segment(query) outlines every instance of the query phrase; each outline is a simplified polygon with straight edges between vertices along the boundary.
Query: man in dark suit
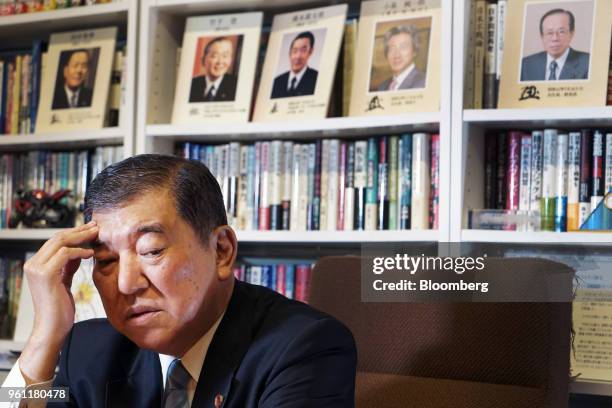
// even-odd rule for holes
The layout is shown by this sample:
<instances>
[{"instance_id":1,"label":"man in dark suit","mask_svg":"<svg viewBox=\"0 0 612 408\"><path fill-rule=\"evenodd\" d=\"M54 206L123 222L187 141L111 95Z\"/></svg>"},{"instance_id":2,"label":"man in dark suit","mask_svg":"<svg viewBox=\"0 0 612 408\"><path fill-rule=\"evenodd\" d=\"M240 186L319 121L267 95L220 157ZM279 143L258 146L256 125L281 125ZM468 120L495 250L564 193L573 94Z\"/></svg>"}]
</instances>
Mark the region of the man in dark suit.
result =
<instances>
[{"instance_id":1,"label":"man in dark suit","mask_svg":"<svg viewBox=\"0 0 612 408\"><path fill-rule=\"evenodd\" d=\"M90 60L89 51L85 49L69 50L69 53L61 69L64 80L56 83L52 105L52 109L62 109L86 107L91 107L93 92L91 88L85 86L85 82L89 71L89 66Z\"/></svg>"},{"instance_id":2,"label":"man in dark suit","mask_svg":"<svg viewBox=\"0 0 612 408\"><path fill-rule=\"evenodd\" d=\"M205 46L202 58L202 66L204 67L205 75L197 76L192 79L189 102L205 102L234 101L236 92L237 78L233 75L229 74L228 71L232 64L234 52L232 43L227 37L217 37L211 41Z\"/></svg>"},{"instance_id":3,"label":"man in dark suit","mask_svg":"<svg viewBox=\"0 0 612 408\"><path fill-rule=\"evenodd\" d=\"M33 331L15 367L28 386L68 386L70 402L57 406L98 407L311 407L353 407L356 364L355 344L350 331L335 319L302 303L290 300L268 289L234 280L233 269L237 248L235 232L228 226L221 191L213 175L200 162L162 155L141 155L126 159L103 170L90 185L85 201L88 224L55 234L24 266L34 304L35 315ZM94 256L93 279L102 299L107 318L73 324L75 308L69 285L81 259ZM53 378L59 354L59 373Z\"/></svg>"},{"instance_id":4,"label":"man in dark suit","mask_svg":"<svg viewBox=\"0 0 612 408\"><path fill-rule=\"evenodd\" d=\"M291 69L275 78L273 85L271 98L278 98L313 95L315 91L318 71L307 66L308 61L312 54L315 41L314 35L308 31L298 34L292 41L290 47L289 57Z\"/></svg>"},{"instance_id":5,"label":"man in dark suit","mask_svg":"<svg viewBox=\"0 0 612 408\"><path fill-rule=\"evenodd\" d=\"M417 31L416 27L409 25L393 27L386 32L384 36L384 53L393 76L380 83L377 88L378 91L392 91L421 88L425 88L425 74L418 70L414 62L419 50L419 45Z\"/></svg>"},{"instance_id":6,"label":"man in dark suit","mask_svg":"<svg viewBox=\"0 0 612 408\"><path fill-rule=\"evenodd\" d=\"M575 50L570 46L575 32L575 17L571 11L562 9L553 9L541 16L539 28L544 51L524 57L521 66L521 81L544 81L588 79L590 54Z\"/></svg>"}]
</instances>

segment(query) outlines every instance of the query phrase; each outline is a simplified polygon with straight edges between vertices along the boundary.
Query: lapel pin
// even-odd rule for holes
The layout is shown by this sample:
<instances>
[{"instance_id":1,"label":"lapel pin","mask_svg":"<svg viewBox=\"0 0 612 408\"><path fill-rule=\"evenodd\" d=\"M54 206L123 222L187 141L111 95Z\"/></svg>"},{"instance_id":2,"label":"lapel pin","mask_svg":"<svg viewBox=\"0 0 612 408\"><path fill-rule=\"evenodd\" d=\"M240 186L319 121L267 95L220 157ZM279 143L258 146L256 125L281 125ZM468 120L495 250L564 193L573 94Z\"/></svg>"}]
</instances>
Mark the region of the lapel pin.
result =
<instances>
[{"instance_id":1,"label":"lapel pin","mask_svg":"<svg viewBox=\"0 0 612 408\"><path fill-rule=\"evenodd\" d=\"M224 398L222 394L218 394L215 396L214 403L215 408L221 408L221 407L223 403Z\"/></svg>"}]
</instances>

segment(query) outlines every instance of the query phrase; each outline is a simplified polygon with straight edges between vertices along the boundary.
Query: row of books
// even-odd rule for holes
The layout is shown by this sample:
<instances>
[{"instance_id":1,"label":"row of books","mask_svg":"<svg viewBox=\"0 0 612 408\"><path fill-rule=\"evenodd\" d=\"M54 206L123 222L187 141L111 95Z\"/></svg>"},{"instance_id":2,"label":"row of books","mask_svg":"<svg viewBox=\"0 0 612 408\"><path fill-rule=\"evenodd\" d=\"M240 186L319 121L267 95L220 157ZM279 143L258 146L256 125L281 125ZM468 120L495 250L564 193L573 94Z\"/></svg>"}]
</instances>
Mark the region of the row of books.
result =
<instances>
[{"instance_id":1,"label":"row of books","mask_svg":"<svg viewBox=\"0 0 612 408\"><path fill-rule=\"evenodd\" d=\"M545 129L528 133L519 131L497 132L486 137L485 144L485 208L539 212L542 231L577 231L603 199L606 193L612 191L612 133L599 130L566 131L554 129Z\"/></svg>"},{"instance_id":2,"label":"row of books","mask_svg":"<svg viewBox=\"0 0 612 408\"><path fill-rule=\"evenodd\" d=\"M16 320L19 303L23 271L23 260L3 257L0 260L0 338L12 338Z\"/></svg>"},{"instance_id":3,"label":"row of books","mask_svg":"<svg viewBox=\"0 0 612 408\"><path fill-rule=\"evenodd\" d=\"M34 133L40 97L41 81L55 80L45 75L47 53L44 50L45 45L42 41L36 40L29 51L13 51L0 53L0 134L21 134ZM112 72L107 111L105 117L105 126L117 126L119 122L119 111L122 96L122 75L124 71L125 55L125 48L123 43L115 53Z\"/></svg>"},{"instance_id":4,"label":"row of books","mask_svg":"<svg viewBox=\"0 0 612 408\"><path fill-rule=\"evenodd\" d=\"M112 0L0 0L0 16L29 13L75 7L112 2Z\"/></svg>"},{"instance_id":5,"label":"row of books","mask_svg":"<svg viewBox=\"0 0 612 408\"><path fill-rule=\"evenodd\" d=\"M70 189L72 194L67 203L73 205L78 209L82 211L85 192L90 181L105 167L123 158L122 146L108 146L106 147L98 147L92 150L62 151L64 152L39 150L20 153L9 153L0 155L0 228L8 228L10 217L14 214L16 194L19 190L26 191L41 189L48 193L53 193L61 189ZM78 210L76 224L80 225L83 221L82 212Z\"/></svg>"},{"instance_id":6,"label":"row of books","mask_svg":"<svg viewBox=\"0 0 612 408\"><path fill-rule=\"evenodd\" d=\"M242 264L234 266L234 274L237 279L250 283L267 287L291 299L295 299L307 303L308 299L310 278L312 264L280 263L271 263L273 264L253 265Z\"/></svg>"},{"instance_id":7,"label":"row of books","mask_svg":"<svg viewBox=\"0 0 612 408\"><path fill-rule=\"evenodd\" d=\"M299 143L291 141L264 141L251 144L232 143L213 146L187 142L177 144L177 155L203 162L216 177L223 193L229 222L239 230L383 230L438 229L439 177L439 135L416 133L397 136L372 137L365 140L350 141L337 139L319 139L312 143Z\"/></svg>"}]
</instances>

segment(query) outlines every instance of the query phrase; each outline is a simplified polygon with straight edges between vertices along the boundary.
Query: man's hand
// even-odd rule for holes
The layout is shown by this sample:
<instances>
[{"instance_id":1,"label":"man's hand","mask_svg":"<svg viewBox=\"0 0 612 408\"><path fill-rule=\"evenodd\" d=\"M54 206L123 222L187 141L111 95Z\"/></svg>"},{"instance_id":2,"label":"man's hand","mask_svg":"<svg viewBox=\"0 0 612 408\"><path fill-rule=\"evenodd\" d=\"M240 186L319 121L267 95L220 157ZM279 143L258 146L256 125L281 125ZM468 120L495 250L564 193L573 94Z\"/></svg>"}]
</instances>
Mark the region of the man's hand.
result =
<instances>
[{"instance_id":1,"label":"man's hand","mask_svg":"<svg viewBox=\"0 0 612 408\"><path fill-rule=\"evenodd\" d=\"M57 233L42 246L37 253L24 264L24 272L27 279L34 306L34 327L20 357L20 369L28 385L52 379L62 345L74 322L75 308L74 300L70 290L74 273L78 270L81 259L93 257L94 250L86 245L96 239L99 227L93 221L85 225Z\"/></svg>"}]
</instances>

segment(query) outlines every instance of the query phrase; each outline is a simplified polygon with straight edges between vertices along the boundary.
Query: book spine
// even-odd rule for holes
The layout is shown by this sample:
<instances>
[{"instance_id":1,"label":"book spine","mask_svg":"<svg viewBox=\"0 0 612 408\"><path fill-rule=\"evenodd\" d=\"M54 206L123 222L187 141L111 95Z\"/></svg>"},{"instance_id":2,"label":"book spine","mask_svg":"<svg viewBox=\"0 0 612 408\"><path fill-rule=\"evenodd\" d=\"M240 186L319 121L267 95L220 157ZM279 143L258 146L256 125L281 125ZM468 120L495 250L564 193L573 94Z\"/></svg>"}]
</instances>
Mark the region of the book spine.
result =
<instances>
[{"instance_id":1,"label":"book spine","mask_svg":"<svg viewBox=\"0 0 612 408\"><path fill-rule=\"evenodd\" d=\"M498 137L498 141L497 145L498 149L497 156L497 165L496 196L496 202L495 209L505 209L506 205L507 188L506 175L507 151L507 135L502 133Z\"/></svg>"},{"instance_id":2,"label":"book spine","mask_svg":"<svg viewBox=\"0 0 612 408\"><path fill-rule=\"evenodd\" d=\"M260 221L259 210L261 201L262 167L261 163L262 161L262 146L263 142L255 142L255 160L254 165L255 169L254 173L255 177L254 176L253 207L253 230L259 230Z\"/></svg>"},{"instance_id":3,"label":"book spine","mask_svg":"<svg viewBox=\"0 0 612 408\"><path fill-rule=\"evenodd\" d=\"M474 59L474 100L473 109L483 109L484 76L485 72L484 67L486 48L485 40L487 36L487 2L484 0L477 0L475 4L476 9L476 13Z\"/></svg>"},{"instance_id":4,"label":"book spine","mask_svg":"<svg viewBox=\"0 0 612 408\"><path fill-rule=\"evenodd\" d=\"M295 273L295 299L302 302L308 302L308 290L310 279L310 266L306 265L297 265Z\"/></svg>"},{"instance_id":5,"label":"book spine","mask_svg":"<svg viewBox=\"0 0 612 408\"><path fill-rule=\"evenodd\" d=\"M14 61L10 61L7 65L7 80L6 85L7 89L6 92L5 107L6 105L5 111L4 134L11 134L12 122L13 93L14 93L15 67Z\"/></svg>"},{"instance_id":6,"label":"book spine","mask_svg":"<svg viewBox=\"0 0 612 408\"><path fill-rule=\"evenodd\" d=\"M0 134L4 133L5 126L6 94L6 82L7 64L0 58Z\"/></svg>"},{"instance_id":7,"label":"book spine","mask_svg":"<svg viewBox=\"0 0 612 408\"><path fill-rule=\"evenodd\" d=\"M506 208L508 210L519 210L520 178L520 151L522 134L519 132L510 132L508 136L508 146L507 150L508 154L507 159L507 171L508 182L507 187Z\"/></svg>"},{"instance_id":8,"label":"book spine","mask_svg":"<svg viewBox=\"0 0 612 408\"><path fill-rule=\"evenodd\" d=\"M580 142L581 134L578 132L570 132L568 138L568 168L567 205L567 231L575 231L579 229L579 199L580 177Z\"/></svg>"},{"instance_id":9,"label":"book spine","mask_svg":"<svg viewBox=\"0 0 612 408\"><path fill-rule=\"evenodd\" d=\"M498 138L494 135L489 134L485 136L485 173L484 196L484 204L485 208L492 209L496 208L496 175L497 167L496 163L497 145Z\"/></svg>"},{"instance_id":10,"label":"book spine","mask_svg":"<svg viewBox=\"0 0 612 408\"><path fill-rule=\"evenodd\" d=\"M293 152L292 175L292 183L291 206L289 228L292 231L297 231L301 229L299 225L299 210L302 205L300 194L301 193L303 178L301 173L300 173L302 161L302 146L298 144L294 144L292 148Z\"/></svg>"},{"instance_id":11,"label":"book spine","mask_svg":"<svg viewBox=\"0 0 612 408\"><path fill-rule=\"evenodd\" d=\"M568 170L568 134L558 134L557 139L556 168L555 206L555 232L563 232L567 231L567 203L568 199L567 194Z\"/></svg>"},{"instance_id":12,"label":"book spine","mask_svg":"<svg viewBox=\"0 0 612 408\"><path fill-rule=\"evenodd\" d=\"M366 191L365 214L365 230L376 230L377 224L377 204L378 182L378 147L376 138L369 138L367 142L367 184Z\"/></svg>"},{"instance_id":13,"label":"book spine","mask_svg":"<svg viewBox=\"0 0 612 408\"><path fill-rule=\"evenodd\" d=\"M357 141L355 144L355 160L354 179L355 195L354 218L354 230L365 230L365 220L367 188L367 149L368 143L365 141Z\"/></svg>"},{"instance_id":14,"label":"book spine","mask_svg":"<svg viewBox=\"0 0 612 408\"><path fill-rule=\"evenodd\" d=\"M502 65L504 45L504 37L506 22L506 18L507 0L498 0L497 7L497 34L496 38L497 42L496 61L496 84L498 88L499 82L501 78Z\"/></svg>"},{"instance_id":15,"label":"book spine","mask_svg":"<svg viewBox=\"0 0 612 408\"><path fill-rule=\"evenodd\" d=\"M238 220L238 215L239 183L241 168L240 170L241 161L240 152L241 148L240 143L232 142L229 146L229 157L228 188L228 207L227 211L228 215L228 222L236 228L236 224Z\"/></svg>"},{"instance_id":16,"label":"book spine","mask_svg":"<svg viewBox=\"0 0 612 408\"><path fill-rule=\"evenodd\" d=\"M524 211L529 211L531 202L530 191L531 193L531 169L532 147L532 136L529 134L522 134L521 138L520 159L520 177L519 200L519 210Z\"/></svg>"},{"instance_id":17,"label":"book spine","mask_svg":"<svg viewBox=\"0 0 612 408\"><path fill-rule=\"evenodd\" d=\"M346 191L347 163L347 156L348 142L344 141L340 143L340 155L338 175L338 197L337 216L337 220L336 229L340 231L340 230L344 230L345 220Z\"/></svg>"},{"instance_id":18,"label":"book spine","mask_svg":"<svg viewBox=\"0 0 612 408\"><path fill-rule=\"evenodd\" d=\"M282 295L286 295L286 265L284 264L278 264L276 267L276 291Z\"/></svg>"},{"instance_id":19,"label":"book spine","mask_svg":"<svg viewBox=\"0 0 612 408\"><path fill-rule=\"evenodd\" d=\"M329 144L328 171L327 186L327 222L326 229L329 231L333 231L337 230L338 211L339 195L338 191L339 187L339 183L340 141L337 139L330 139Z\"/></svg>"},{"instance_id":20,"label":"book spine","mask_svg":"<svg viewBox=\"0 0 612 408\"><path fill-rule=\"evenodd\" d=\"M285 296L290 299L295 299L295 265L291 264L287 264L286 267L285 291Z\"/></svg>"},{"instance_id":21,"label":"book spine","mask_svg":"<svg viewBox=\"0 0 612 408\"><path fill-rule=\"evenodd\" d=\"M18 131L20 134L29 133L30 124L29 123L29 112L31 79L30 80L31 64L31 56L27 54L23 56L22 63L20 104L19 121L19 129Z\"/></svg>"},{"instance_id":22,"label":"book spine","mask_svg":"<svg viewBox=\"0 0 612 408\"><path fill-rule=\"evenodd\" d=\"M34 134L35 130L36 118L40 96L41 74L41 63L42 41L38 40L33 41L32 54L32 88L29 116L30 114L30 127L29 132Z\"/></svg>"},{"instance_id":23,"label":"book spine","mask_svg":"<svg viewBox=\"0 0 612 408\"><path fill-rule=\"evenodd\" d=\"M291 206L293 170L293 158L294 144L290 141L283 142L283 161L282 184L282 198L281 202L282 212L282 221L281 230L290 230L291 210Z\"/></svg>"},{"instance_id":24,"label":"book spine","mask_svg":"<svg viewBox=\"0 0 612 408\"><path fill-rule=\"evenodd\" d=\"M604 192L604 162L603 164L604 156L604 134L600 131L595 131L593 135L592 178L591 207L591 213L595 211L600 202L603 200Z\"/></svg>"},{"instance_id":25,"label":"book spine","mask_svg":"<svg viewBox=\"0 0 612 408\"><path fill-rule=\"evenodd\" d=\"M467 46L465 49L466 56L465 60L464 91L463 95L464 99L464 106L467 108L474 108L474 99L475 59L476 29L476 7L475 3L471 2L469 3L470 12L468 32L468 39Z\"/></svg>"},{"instance_id":26,"label":"book spine","mask_svg":"<svg viewBox=\"0 0 612 408\"><path fill-rule=\"evenodd\" d=\"M355 195L355 179L354 175L355 167L355 142L347 142L347 149L346 174L344 187L345 191L344 218L343 230L354 230L354 217Z\"/></svg>"},{"instance_id":27,"label":"book spine","mask_svg":"<svg viewBox=\"0 0 612 408\"><path fill-rule=\"evenodd\" d=\"M245 219L246 229L249 230L256 230L258 227L256 219L257 208L256 199L257 193L259 189L258 185L256 151L256 146L253 145L248 146L247 169L247 191L246 193L247 199Z\"/></svg>"},{"instance_id":28,"label":"book spine","mask_svg":"<svg viewBox=\"0 0 612 408\"><path fill-rule=\"evenodd\" d=\"M389 205L389 224L388 229L393 230L397 230L398 228L399 217L398 202L398 180L399 160L398 156L399 144L399 136L391 136L389 139L389 172L388 183Z\"/></svg>"},{"instance_id":29,"label":"book spine","mask_svg":"<svg viewBox=\"0 0 612 408\"><path fill-rule=\"evenodd\" d=\"M388 160L389 148L388 136L383 136L379 138L378 182L377 203L377 230L387 230L389 226L389 198L388 194L389 174L389 164Z\"/></svg>"},{"instance_id":30,"label":"book spine","mask_svg":"<svg viewBox=\"0 0 612 408\"><path fill-rule=\"evenodd\" d=\"M545 129L543 139L543 164L542 187L542 197L540 209L541 219L541 229L544 231L554 231L555 227L555 196L557 143L557 131L553 129Z\"/></svg>"},{"instance_id":31,"label":"book spine","mask_svg":"<svg viewBox=\"0 0 612 408\"><path fill-rule=\"evenodd\" d=\"M282 184L283 162L282 151L283 153L282 141L278 140L271 142L270 153L270 205L270 230L282 230L282 208L281 204L282 200Z\"/></svg>"},{"instance_id":32,"label":"book spine","mask_svg":"<svg viewBox=\"0 0 612 408\"><path fill-rule=\"evenodd\" d=\"M492 109L496 107L496 78L497 74L496 70L497 56L497 39L498 31L497 21L497 4L493 3L489 3L487 6L487 25L486 48L485 61L484 68L485 72L484 85L484 99L483 104L485 109Z\"/></svg>"},{"instance_id":33,"label":"book spine","mask_svg":"<svg viewBox=\"0 0 612 408\"><path fill-rule=\"evenodd\" d=\"M320 218L319 216L320 225L319 229L323 230L327 230L328 206L329 202L328 201L329 185L328 181L329 173L329 139L323 139L321 145L321 172L320 183L321 187L320 200Z\"/></svg>"},{"instance_id":34,"label":"book spine","mask_svg":"<svg viewBox=\"0 0 612 408\"><path fill-rule=\"evenodd\" d=\"M412 201L412 154L413 150L412 145L412 135L408 134L404 134L401 139L400 170L400 178L399 182L400 188L400 206L399 229L404 230L409 230L411 227L411 215L412 211L411 207Z\"/></svg>"},{"instance_id":35,"label":"book spine","mask_svg":"<svg viewBox=\"0 0 612 408\"><path fill-rule=\"evenodd\" d=\"M430 138L429 134L423 133L414 133L412 144L413 150L412 159L412 179L411 228L415 230L427 229L429 226L429 213L430 179Z\"/></svg>"},{"instance_id":36,"label":"book spine","mask_svg":"<svg viewBox=\"0 0 612 408\"><path fill-rule=\"evenodd\" d=\"M237 209L236 210L237 215L236 220L236 227L240 230L245 230L250 229L250 225L247 223L248 201L248 181L249 173L248 175L249 167L248 158L249 146L245 145L240 146L238 189Z\"/></svg>"},{"instance_id":37,"label":"book spine","mask_svg":"<svg viewBox=\"0 0 612 408\"><path fill-rule=\"evenodd\" d=\"M260 166L261 170L260 189L259 218L259 230L270 230L270 201L271 193L270 189L271 185L271 175L270 152L270 142L262 142L261 149L261 159Z\"/></svg>"},{"instance_id":38,"label":"book spine","mask_svg":"<svg viewBox=\"0 0 612 408\"><path fill-rule=\"evenodd\" d=\"M542 195L542 177L543 157L542 153L543 145L543 132L539 131L533 131L531 137L531 151L532 149L531 165L530 188L531 186L530 197L530 211L540 213L540 203Z\"/></svg>"},{"instance_id":39,"label":"book spine","mask_svg":"<svg viewBox=\"0 0 612 408\"><path fill-rule=\"evenodd\" d=\"M430 206L429 211L430 217L429 228L434 229L438 229L439 221L439 188L440 186L439 173L440 155L439 157L440 143L440 138L438 134L431 135L431 167Z\"/></svg>"},{"instance_id":40,"label":"book spine","mask_svg":"<svg viewBox=\"0 0 612 408\"><path fill-rule=\"evenodd\" d=\"M593 153L593 136L591 131L587 130L582 130L581 134L580 161L580 180L579 203L579 229L589 216L591 211L591 202L592 182L591 184L592 170L591 164Z\"/></svg>"},{"instance_id":41,"label":"book spine","mask_svg":"<svg viewBox=\"0 0 612 408\"><path fill-rule=\"evenodd\" d=\"M318 230L320 225L319 223L320 217L320 154L320 149L321 145L317 146L316 142L309 144L307 159L308 167L307 173L308 193L307 197L308 203L308 214L309 230Z\"/></svg>"},{"instance_id":42,"label":"book spine","mask_svg":"<svg viewBox=\"0 0 612 408\"><path fill-rule=\"evenodd\" d=\"M299 179L299 187L298 194L299 198L298 205L297 230L302 231L309 229L309 214L311 206L310 197L310 189L311 189L309 177L310 159L311 144L304 144L300 146Z\"/></svg>"},{"instance_id":43,"label":"book spine","mask_svg":"<svg viewBox=\"0 0 612 408\"><path fill-rule=\"evenodd\" d=\"M612 133L607 133L606 138L606 143L605 166L605 186L604 190L606 194L612 192Z\"/></svg>"}]
</instances>

